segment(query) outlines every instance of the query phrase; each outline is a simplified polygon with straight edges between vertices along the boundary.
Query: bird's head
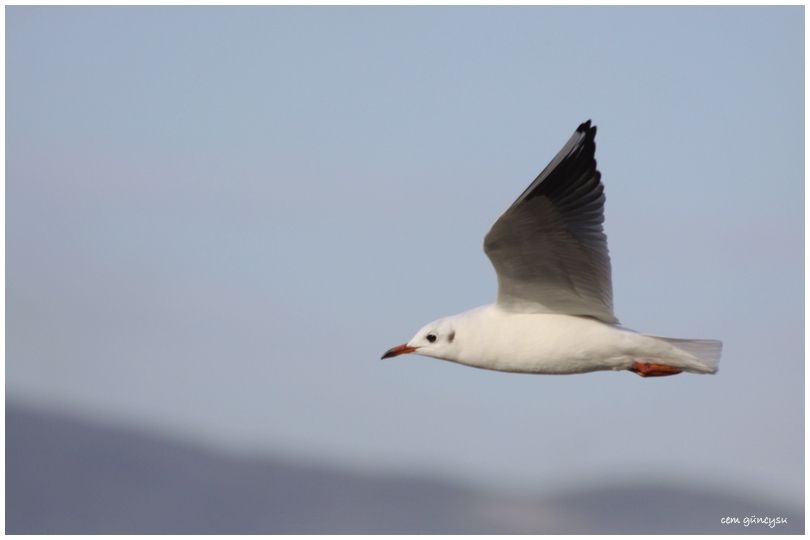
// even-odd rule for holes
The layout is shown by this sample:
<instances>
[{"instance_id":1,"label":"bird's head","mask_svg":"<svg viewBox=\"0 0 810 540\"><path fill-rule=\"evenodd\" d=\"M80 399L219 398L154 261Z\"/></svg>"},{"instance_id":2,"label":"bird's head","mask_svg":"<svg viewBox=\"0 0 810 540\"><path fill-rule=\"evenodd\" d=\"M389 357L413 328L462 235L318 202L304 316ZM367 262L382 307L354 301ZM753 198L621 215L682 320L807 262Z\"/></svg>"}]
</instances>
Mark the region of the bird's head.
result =
<instances>
[{"instance_id":1,"label":"bird's head","mask_svg":"<svg viewBox=\"0 0 810 540\"><path fill-rule=\"evenodd\" d=\"M453 359L456 355L456 333L455 326L450 318L445 318L430 323L421 328L409 342L392 348L385 352L381 359L412 353L443 359Z\"/></svg>"}]
</instances>

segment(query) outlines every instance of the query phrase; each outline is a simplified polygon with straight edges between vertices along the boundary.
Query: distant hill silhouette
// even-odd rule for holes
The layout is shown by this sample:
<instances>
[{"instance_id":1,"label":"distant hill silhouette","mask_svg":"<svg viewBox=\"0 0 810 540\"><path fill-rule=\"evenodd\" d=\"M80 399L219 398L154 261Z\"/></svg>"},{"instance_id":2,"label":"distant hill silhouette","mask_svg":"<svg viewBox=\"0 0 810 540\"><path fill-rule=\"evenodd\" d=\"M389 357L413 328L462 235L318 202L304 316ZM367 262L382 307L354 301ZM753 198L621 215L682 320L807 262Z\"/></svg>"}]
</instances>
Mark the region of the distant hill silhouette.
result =
<instances>
[{"instance_id":1,"label":"distant hill silhouette","mask_svg":"<svg viewBox=\"0 0 810 540\"><path fill-rule=\"evenodd\" d=\"M65 416L40 412L9 402L6 406L6 533L413 533L795 533L804 533L803 516L733 494L654 485L606 486L549 497L522 497L489 494L425 478L385 477L348 473L317 466L303 466L269 458L252 460L231 458L142 433L88 423ZM751 515L787 517L788 523L771 529L762 525L722 525L721 517Z\"/></svg>"}]
</instances>

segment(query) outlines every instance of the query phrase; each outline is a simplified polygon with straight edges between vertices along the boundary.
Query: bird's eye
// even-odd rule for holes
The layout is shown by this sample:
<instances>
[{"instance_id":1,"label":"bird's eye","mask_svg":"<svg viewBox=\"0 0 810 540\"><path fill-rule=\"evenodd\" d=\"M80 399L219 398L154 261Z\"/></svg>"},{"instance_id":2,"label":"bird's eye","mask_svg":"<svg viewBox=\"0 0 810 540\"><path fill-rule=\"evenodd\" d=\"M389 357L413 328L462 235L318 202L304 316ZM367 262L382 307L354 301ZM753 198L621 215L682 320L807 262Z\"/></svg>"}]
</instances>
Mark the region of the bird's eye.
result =
<instances>
[{"instance_id":1,"label":"bird's eye","mask_svg":"<svg viewBox=\"0 0 810 540\"><path fill-rule=\"evenodd\" d=\"M437 336L436 335L431 333L426 336L426 339L431 343L435 342L437 338Z\"/></svg>"}]
</instances>

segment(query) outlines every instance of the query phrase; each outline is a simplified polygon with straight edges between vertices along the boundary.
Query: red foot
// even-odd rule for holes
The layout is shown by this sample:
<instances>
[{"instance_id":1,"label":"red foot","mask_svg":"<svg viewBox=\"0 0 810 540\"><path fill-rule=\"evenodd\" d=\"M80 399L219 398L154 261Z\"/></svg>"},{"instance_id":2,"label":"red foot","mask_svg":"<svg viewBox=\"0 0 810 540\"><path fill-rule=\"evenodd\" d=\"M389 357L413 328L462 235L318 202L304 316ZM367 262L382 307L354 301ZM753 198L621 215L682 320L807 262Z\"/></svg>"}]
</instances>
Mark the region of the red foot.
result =
<instances>
[{"instance_id":1,"label":"red foot","mask_svg":"<svg viewBox=\"0 0 810 540\"><path fill-rule=\"evenodd\" d=\"M650 377L674 375L682 372L682 370L667 365L644 362L635 362L628 370L635 373L643 377Z\"/></svg>"}]
</instances>

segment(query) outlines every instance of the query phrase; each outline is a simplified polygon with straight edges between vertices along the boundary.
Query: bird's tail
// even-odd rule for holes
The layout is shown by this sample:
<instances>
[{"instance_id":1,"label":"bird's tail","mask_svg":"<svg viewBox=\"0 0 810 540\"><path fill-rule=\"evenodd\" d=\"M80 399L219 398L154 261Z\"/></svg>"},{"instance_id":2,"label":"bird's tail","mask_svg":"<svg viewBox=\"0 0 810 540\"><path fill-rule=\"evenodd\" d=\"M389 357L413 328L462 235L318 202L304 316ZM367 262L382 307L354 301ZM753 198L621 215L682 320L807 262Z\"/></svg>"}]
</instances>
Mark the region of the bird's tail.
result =
<instances>
[{"instance_id":1,"label":"bird's tail","mask_svg":"<svg viewBox=\"0 0 810 540\"><path fill-rule=\"evenodd\" d=\"M667 343L690 358L683 358L683 360L692 360L686 363L688 367L685 366L687 370L700 373L713 373L717 372L722 350L722 342L717 340L689 339L683 339L654 336L649 336Z\"/></svg>"}]
</instances>

